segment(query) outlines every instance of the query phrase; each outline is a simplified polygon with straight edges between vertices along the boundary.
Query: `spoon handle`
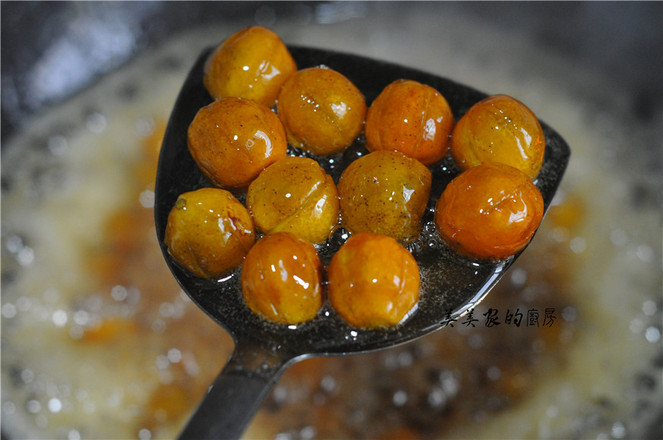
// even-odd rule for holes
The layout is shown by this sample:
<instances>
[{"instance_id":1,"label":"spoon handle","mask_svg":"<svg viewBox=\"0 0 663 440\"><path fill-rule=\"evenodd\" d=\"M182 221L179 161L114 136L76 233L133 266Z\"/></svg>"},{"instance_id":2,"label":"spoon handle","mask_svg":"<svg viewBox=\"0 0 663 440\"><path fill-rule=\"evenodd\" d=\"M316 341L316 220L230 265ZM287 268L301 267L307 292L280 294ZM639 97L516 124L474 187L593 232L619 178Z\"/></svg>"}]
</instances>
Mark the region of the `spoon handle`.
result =
<instances>
[{"instance_id":1,"label":"spoon handle","mask_svg":"<svg viewBox=\"0 0 663 440\"><path fill-rule=\"evenodd\" d=\"M187 423L180 435L180 440L227 439L239 439L242 435L267 395L287 366L288 360L268 358L260 348L254 348L249 360L243 353L249 352L246 348L237 343L235 350L228 363L220 373ZM255 362L259 359L264 359L260 362Z\"/></svg>"}]
</instances>

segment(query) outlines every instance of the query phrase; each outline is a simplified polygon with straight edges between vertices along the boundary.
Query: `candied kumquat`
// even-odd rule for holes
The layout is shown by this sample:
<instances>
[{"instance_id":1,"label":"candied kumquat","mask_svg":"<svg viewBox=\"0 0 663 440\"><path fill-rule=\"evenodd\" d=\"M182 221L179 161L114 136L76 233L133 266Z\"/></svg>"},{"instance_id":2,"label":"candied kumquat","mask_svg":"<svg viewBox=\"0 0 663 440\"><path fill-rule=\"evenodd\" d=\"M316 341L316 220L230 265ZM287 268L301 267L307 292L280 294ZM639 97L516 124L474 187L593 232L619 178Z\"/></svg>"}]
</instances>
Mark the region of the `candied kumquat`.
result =
<instances>
[{"instance_id":1,"label":"candied kumquat","mask_svg":"<svg viewBox=\"0 0 663 440\"><path fill-rule=\"evenodd\" d=\"M462 173L448 184L437 203L435 220L439 233L451 247L461 254L480 259L503 259L521 251L529 242L538 227L543 215L544 206L542 197L538 189L525 173L508 165L493 163L478 165Z\"/></svg>"},{"instance_id":2,"label":"candied kumquat","mask_svg":"<svg viewBox=\"0 0 663 440\"><path fill-rule=\"evenodd\" d=\"M298 71L285 82L279 96L277 105L278 113L286 129L288 141L292 146L323 156L341 151L351 144L363 129L366 110L365 98L356 86L342 74L332 69L324 67L314 67Z\"/></svg>"},{"instance_id":3,"label":"candied kumquat","mask_svg":"<svg viewBox=\"0 0 663 440\"><path fill-rule=\"evenodd\" d=\"M543 162L545 146L545 140L542 128L537 118L532 111L519 101L506 95L494 95L483 100L474 105L462 116L453 129L450 145L450 151L455 161L462 170L484 163L495 162L510 165L522 171L532 179L537 176Z\"/></svg>"},{"instance_id":4,"label":"candied kumquat","mask_svg":"<svg viewBox=\"0 0 663 440\"><path fill-rule=\"evenodd\" d=\"M286 324L299 324L314 318L322 305L321 264L317 252L311 243L287 232L279 232L260 239L249 252L242 268L241 280L243 296L248 307L255 313L277 323Z\"/></svg>"},{"instance_id":5,"label":"candied kumquat","mask_svg":"<svg viewBox=\"0 0 663 440\"><path fill-rule=\"evenodd\" d=\"M371 329L396 326L412 311L419 298L420 277L418 265L413 256L393 238L384 235L371 233L359 233L351 236L334 256L328 268L329 294L330 302L339 315L351 325L360 328Z\"/></svg>"},{"instance_id":6,"label":"candied kumquat","mask_svg":"<svg viewBox=\"0 0 663 440\"><path fill-rule=\"evenodd\" d=\"M247 99L230 97L220 99L200 109L193 120L188 130L188 147L195 161L206 176L215 184L222 187L239 188L247 186L263 169L286 155L287 145L284 128L277 116L267 107Z\"/></svg>"},{"instance_id":7,"label":"candied kumquat","mask_svg":"<svg viewBox=\"0 0 663 440\"><path fill-rule=\"evenodd\" d=\"M211 96L216 99L227 97L241 97L254 100L269 107L273 106L282 86L286 79L296 72L297 66L289 51L277 34L270 30L260 26L253 26L241 30L226 39L209 57L205 66L204 84Z\"/></svg>"},{"instance_id":8,"label":"candied kumquat","mask_svg":"<svg viewBox=\"0 0 663 440\"><path fill-rule=\"evenodd\" d=\"M445 98L434 88L416 81L400 79L389 84L372 103L367 112L365 130L368 151L382 150L399 151L428 165L441 160L448 151L448 140L454 123L452 111Z\"/></svg>"},{"instance_id":9,"label":"candied kumquat","mask_svg":"<svg viewBox=\"0 0 663 440\"><path fill-rule=\"evenodd\" d=\"M313 243L321 243L328 239L338 220L339 204L336 186L333 180L315 160L302 157L286 157L269 166L249 186L247 196L247 206L253 217L258 230L267 234L282 231L290 232Z\"/></svg>"},{"instance_id":10,"label":"candied kumquat","mask_svg":"<svg viewBox=\"0 0 663 440\"><path fill-rule=\"evenodd\" d=\"M366 155L352 162L344 171L339 181L338 188L340 203L342 225L352 232L370 232L384 234L399 240L408 240L418 237L421 226L421 219L428 203L432 178L430 170L418 161L397 152L379 150Z\"/></svg>"},{"instance_id":11,"label":"candied kumquat","mask_svg":"<svg viewBox=\"0 0 663 440\"><path fill-rule=\"evenodd\" d=\"M240 264L255 241L254 226L248 210L228 191L217 188L202 188L179 196L169 215L165 235L165 241L171 256L196 276L207 278L219 277Z\"/></svg>"}]
</instances>

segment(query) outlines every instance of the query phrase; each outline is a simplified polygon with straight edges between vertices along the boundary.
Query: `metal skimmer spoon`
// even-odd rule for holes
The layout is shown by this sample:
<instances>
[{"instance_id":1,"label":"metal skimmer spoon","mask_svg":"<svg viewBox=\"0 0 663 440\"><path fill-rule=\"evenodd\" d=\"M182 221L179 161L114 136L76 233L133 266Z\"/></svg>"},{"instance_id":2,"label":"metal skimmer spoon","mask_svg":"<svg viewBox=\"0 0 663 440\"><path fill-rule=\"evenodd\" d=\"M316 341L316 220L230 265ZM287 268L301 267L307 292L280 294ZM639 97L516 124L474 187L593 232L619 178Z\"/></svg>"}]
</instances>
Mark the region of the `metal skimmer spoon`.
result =
<instances>
[{"instance_id":1,"label":"metal skimmer spoon","mask_svg":"<svg viewBox=\"0 0 663 440\"><path fill-rule=\"evenodd\" d=\"M361 330L349 327L327 303L313 321L297 326L278 325L265 321L251 312L243 302L239 280L240 268L220 280L199 279L191 275L174 261L163 242L169 212L181 193L212 185L203 175L189 153L187 146L187 128L198 110L213 101L202 83L204 64L212 49L204 50L190 72L177 99L168 124L159 160L156 187L155 217L158 239L167 264L183 289L195 303L229 332L235 340L234 352L181 434L184 439L223 438L239 438L273 385L290 364L311 357L361 353L395 346L415 339L439 329L462 316L478 304L505 273L518 256L498 261L475 261L457 255L443 244L433 227L434 206L446 184L460 172L449 157L432 167L433 187L421 237L407 246L419 263L422 279L420 302L412 316L396 328L380 330ZM365 94L367 105L392 81L402 78L418 81L436 88L448 101L457 119L475 103L488 95L440 77L409 68L358 56L310 48L288 47L299 68L325 65L347 76ZM563 176L570 154L569 146L555 131L542 122L546 140L544 163L535 183L541 191L547 210ZM361 137L345 153L318 160L336 182L346 164L366 151ZM348 235L340 227L327 243L317 247L322 261L326 265Z\"/></svg>"}]
</instances>

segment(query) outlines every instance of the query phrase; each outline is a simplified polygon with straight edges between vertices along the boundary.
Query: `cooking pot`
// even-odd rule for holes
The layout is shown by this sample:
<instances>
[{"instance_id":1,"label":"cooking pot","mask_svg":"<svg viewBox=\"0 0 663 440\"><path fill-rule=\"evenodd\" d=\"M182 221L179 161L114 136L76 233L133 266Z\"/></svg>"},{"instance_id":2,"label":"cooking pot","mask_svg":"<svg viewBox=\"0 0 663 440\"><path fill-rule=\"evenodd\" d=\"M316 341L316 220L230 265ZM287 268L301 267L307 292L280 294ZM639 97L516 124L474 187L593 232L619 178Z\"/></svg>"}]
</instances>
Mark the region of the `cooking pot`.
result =
<instances>
[{"instance_id":1,"label":"cooking pot","mask_svg":"<svg viewBox=\"0 0 663 440\"><path fill-rule=\"evenodd\" d=\"M573 155L561 193L533 243L507 277L474 314L478 322L460 322L422 340L394 350L342 359L309 360L294 367L271 393L247 435L256 438L514 438L661 438L663 425L661 327L661 153L663 4L657 3L556 3L204 2L2 2L2 425L5 438L170 437L176 434L231 350L231 340L182 296L161 262L150 224L150 160L180 83L199 51L243 27L258 24L274 29L286 43L319 47L379 58L449 77L490 93L508 93L524 102L569 141Z\"/></svg>"}]
</instances>

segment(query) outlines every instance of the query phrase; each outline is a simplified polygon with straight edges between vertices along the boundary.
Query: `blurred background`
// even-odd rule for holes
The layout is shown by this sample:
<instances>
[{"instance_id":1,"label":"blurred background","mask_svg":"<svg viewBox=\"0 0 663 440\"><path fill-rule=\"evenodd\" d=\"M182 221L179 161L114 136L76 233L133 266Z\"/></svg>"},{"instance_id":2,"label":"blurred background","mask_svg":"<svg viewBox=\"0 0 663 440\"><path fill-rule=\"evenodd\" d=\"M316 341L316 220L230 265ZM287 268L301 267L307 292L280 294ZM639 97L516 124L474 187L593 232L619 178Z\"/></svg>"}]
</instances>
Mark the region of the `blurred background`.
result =
<instances>
[{"instance_id":1,"label":"blurred background","mask_svg":"<svg viewBox=\"0 0 663 440\"><path fill-rule=\"evenodd\" d=\"M185 298L163 264L155 240L151 216L153 181L160 140L174 98L191 64L203 48L217 44L242 27L257 24L274 29L286 43L332 49L391 61L441 75L490 93L508 93L522 101L564 137L572 148L572 159L559 196L532 244L482 308L555 310L557 319L550 328L450 328L398 349L341 359L307 360L292 367L267 399L246 437L288 439L337 438L425 439L447 438L661 438L663 425L661 324L663 269L661 258L661 194L663 119L663 3L657 2L1 2L2 133L2 429L4 438L173 438L233 348L230 338Z\"/></svg>"}]
</instances>

